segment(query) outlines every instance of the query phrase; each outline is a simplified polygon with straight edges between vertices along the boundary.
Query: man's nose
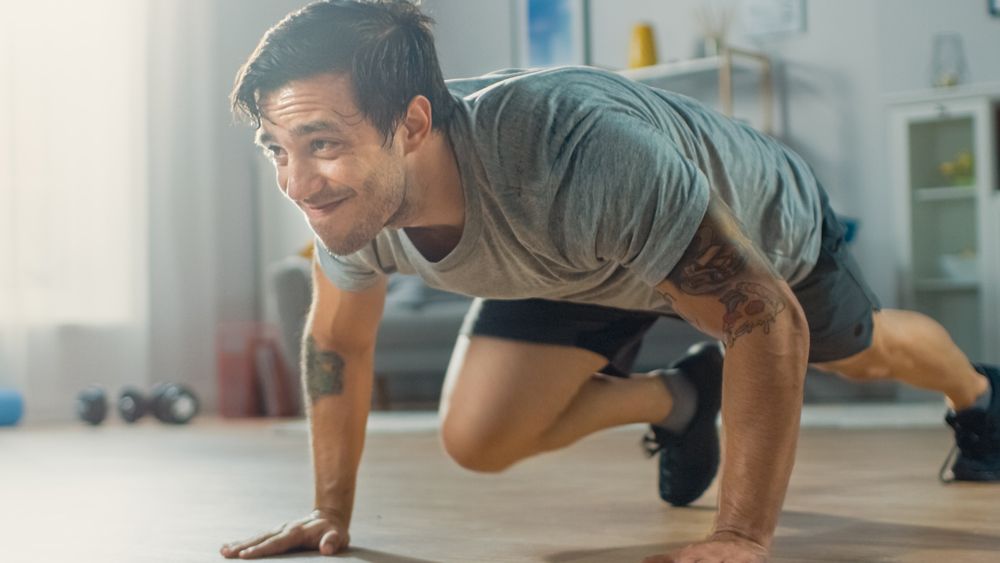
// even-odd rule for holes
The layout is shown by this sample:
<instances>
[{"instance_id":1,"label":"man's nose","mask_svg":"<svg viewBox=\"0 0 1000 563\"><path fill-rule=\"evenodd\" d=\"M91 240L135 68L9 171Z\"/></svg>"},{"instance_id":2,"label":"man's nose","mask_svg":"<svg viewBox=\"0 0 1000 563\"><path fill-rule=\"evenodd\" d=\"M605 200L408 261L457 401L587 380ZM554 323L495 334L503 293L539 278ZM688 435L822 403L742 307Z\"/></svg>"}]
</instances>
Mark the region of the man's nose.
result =
<instances>
[{"instance_id":1,"label":"man's nose","mask_svg":"<svg viewBox=\"0 0 1000 563\"><path fill-rule=\"evenodd\" d=\"M286 196L294 202L299 203L307 199L313 194L322 189L323 181L321 177L317 172L308 159L290 159L286 170L285 191Z\"/></svg>"}]
</instances>

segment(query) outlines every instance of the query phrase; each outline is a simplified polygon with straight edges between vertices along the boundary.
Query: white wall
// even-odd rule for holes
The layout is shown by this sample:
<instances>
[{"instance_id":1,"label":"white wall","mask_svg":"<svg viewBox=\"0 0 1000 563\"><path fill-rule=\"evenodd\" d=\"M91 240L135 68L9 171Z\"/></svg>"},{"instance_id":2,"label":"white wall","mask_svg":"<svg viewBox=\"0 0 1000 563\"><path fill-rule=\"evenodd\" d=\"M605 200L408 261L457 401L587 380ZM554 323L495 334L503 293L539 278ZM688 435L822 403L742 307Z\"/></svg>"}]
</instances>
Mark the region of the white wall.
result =
<instances>
[{"instance_id":1,"label":"white wall","mask_svg":"<svg viewBox=\"0 0 1000 563\"><path fill-rule=\"evenodd\" d=\"M469 76L513 66L512 23L512 6L508 1L486 0L422 0L422 10L436 20L435 31L438 47L439 60L446 78Z\"/></svg>"},{"instance_id":2,"label":"white wall","mask_svg":"<svg viewBox=\"0 0 1000 563\"><path fill-rule=\"evenodd\" d=\"M253 130L233 122L227 100L236 72L267 28L303 2L223 0L209 3L152 3L150 78L150 156L151 225L150 382L169 381L188 383L198 392L208 412L217 406L216 337L219 326L250 321L261 317L263 296L262 270L271 253L279 253L272 240L285 238L299 226L293 221L275 230L273 216L280 216L280 202L271 201L270 178L262 175L261 159L253 145Z\"/></svg>"},{"instance_id":3,"label":"white wall","mask_svg":"<svg viewBox=\"0 0 1000 563\"><path fill-rule=\"evenodd\" d=\"M980 82L1000 81L1000 18L992 18L987 15L986 1L970 0L879 0L876 4L877 42L871 47L878 51L885 72L881 73L881 89L890 92L930 86L931 37L935 32L959 31L963 38L971 79Z\"/></svg>"},{"instance_id":4,"label":"white wall","mask_svg":"<svg viewBox=\"0 0 1000 563\"><path fill-rule=\"evenodd\" d=\"M897 303L896 240L888 173L883 95L890 92L924 88L929 84L932 36L937 31L958 31L963 37L972 81L1000 81L1000 19L989 17L985 2L942 0L806 0L806 32L756 41L746 38L739 20L732 29L733 44L752 47L769 53L778 65L776 81L780 103L777 126L778 136L811 163L839 212L860 218L862 225L854 250L876 292L888 306ZM654 25L660 60L683 59L692 57L698 32L695 14L701 0L591 0L593 64L619 69L626 65L630 32L635 23L646 20ZM442 64L448 77L477 74L513 64L510 35L503 37L502 26L511 23L509 4L485 0L424 0L425 7L439 19L436 34ZM714 83L702 80L676 85L679 90L691 96L698 87L707 103L715 103ZM754 108L753 104L737 104L737 115ZM751 82L737 87L754 87Z\"/></svg>"},{"instance_id":5,"label":"white wall","mask_svg":"<svg viewBox=\"0 0 1000 563\"><path fill-rule=\"evenodd\" d=\"M193 386L207 408L215 404L213 343L220 299L216 287L222 264L220 249L225 243L218 234L227 229L214 223L218 206L219 184L223 177L215 164L222 149L213 142L217 125L211 101L218 89L211 79L213 68L212 58L204 56L211 50L211 33L214 22L210 5L189 3L154 3L150 23L150 216L150 381L183 382Z\"/></svg>"},{"instance_id":6,"label":"white wall","mask_svg":"<svg viewBox=\"0 0 1000 563\"><path fill-rule=\"evenodd\" d=\"M266 31L288 13L309 3L301 0L221 0L215 4L220 24L216 31L215 56L218 66L217 79L221 90L216 97L221 117L225 122L223 144L231 148L241 164L247 182L239 188L242 195L250 198L253 227L248 239L242 242L254 252L254 282L259 295L255 305L257 314L266 317L267 289L266 271L269 264L297 252L312 239L311 232L298 209L282 196L276 185L273 168L253 145L253 131L249 126L231 121L225 100L239 67L243 64Z\"/></svg>"}]
</instances>

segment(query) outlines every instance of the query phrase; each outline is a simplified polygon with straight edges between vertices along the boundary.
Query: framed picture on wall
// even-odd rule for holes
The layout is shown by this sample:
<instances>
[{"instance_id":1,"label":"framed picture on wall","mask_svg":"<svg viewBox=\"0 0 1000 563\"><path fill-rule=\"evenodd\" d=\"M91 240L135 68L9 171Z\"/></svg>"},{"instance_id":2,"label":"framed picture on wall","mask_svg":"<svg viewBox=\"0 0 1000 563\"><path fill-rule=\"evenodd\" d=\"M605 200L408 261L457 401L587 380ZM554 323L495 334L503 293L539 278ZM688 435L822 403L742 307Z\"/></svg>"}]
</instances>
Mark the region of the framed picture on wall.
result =
<instances>
[{"instance_id":1,"label":"framed picture on wall","mask_svg":"<svg viewBox=\"0 0 1000 563\"><path fill-rule=\"evenodd\" d=\"M766 36L799 33L804 32L806 28L806 11L805 0L743 0L741 4L742 10L741 16L747 34L751 36Z\"/></svg>"},{"instance_id":2,"label":"framed picture on wall","mask_svg":"<svg viewBox=\"0 0 1000 563\"><path fill-rule=\"evenodd\" d=\"M995 17L1000 17L1000 0L987 0L989 8L990 13Z\"/></svg>"},{"instance_id":3,"label":"framed picture on wall","mask_svg":"<svg viewBox=\"0 0 1000 563\"><path fill-rule=\"evenodd\" d=\"M589 0L515 0L517 36L515 42L518 53L516 59L520 67L529 68L589 64Z\"/></svg>"}]
</instances>

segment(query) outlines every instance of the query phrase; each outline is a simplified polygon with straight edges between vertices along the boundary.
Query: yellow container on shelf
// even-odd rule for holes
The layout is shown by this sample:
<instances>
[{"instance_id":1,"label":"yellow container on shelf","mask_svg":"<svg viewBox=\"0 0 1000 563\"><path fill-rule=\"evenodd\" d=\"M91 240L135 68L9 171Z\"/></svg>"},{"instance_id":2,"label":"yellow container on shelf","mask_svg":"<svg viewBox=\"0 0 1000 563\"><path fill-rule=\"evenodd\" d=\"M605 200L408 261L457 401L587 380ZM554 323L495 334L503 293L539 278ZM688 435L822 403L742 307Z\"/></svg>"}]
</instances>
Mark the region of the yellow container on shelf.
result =
<instances>
[{"instance_id":1,"label":"yellow container on shelf","mask_svg":"<svg viewBox=\"0 0 1000 563\"><path fill-rule=\"evenodd\" d=\"M630 69L658 64L654 35L652 26L647 23L640 23L633 27L630 44L629 57L628 65Z\"/></svg>"}]
</instances>

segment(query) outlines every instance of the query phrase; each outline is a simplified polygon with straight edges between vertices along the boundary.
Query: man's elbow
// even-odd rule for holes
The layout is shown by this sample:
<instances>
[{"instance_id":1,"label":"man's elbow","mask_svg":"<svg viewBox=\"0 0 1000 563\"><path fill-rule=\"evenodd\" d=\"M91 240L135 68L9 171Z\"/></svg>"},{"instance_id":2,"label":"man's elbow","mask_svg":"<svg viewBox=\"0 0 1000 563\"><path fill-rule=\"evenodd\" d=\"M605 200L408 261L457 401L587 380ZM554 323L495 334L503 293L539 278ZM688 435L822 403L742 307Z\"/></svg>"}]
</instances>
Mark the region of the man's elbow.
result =
<instances>
[{"instance_id":1,"label":"man's elbow","mask_svg":"<svg viewBox=\"0 0 1000 563\"><path fill-rule=\"evenodd\" d=\"M739 361L776 374L782 374L783 386L793 383L792 387L798 387L804 384L804 378L808 361L810 342L808 321L799 301L785 282L777 284L738 283L729 296L724 331L727 348L727 357L740 357Z\"/></svg>"},{"instance_id":2,"label":"man's elbow","mask_svg":"<svg viewBox=\"0 0 1000 563\"><path fill-rule=\"evenodd\" d=\"M791 343L797 363L803 366L807 366L810 347L810 332L807 317L800 303L790 288L785 284L787 289L788 317L787 323L789 332L789 339ZM805 370L803 369L801 375L804 379L805 374Z\"/></svg>"},{"instance_id":3,"label":"man's elbow","mask_svg":"<svg viewBox=\"0 0 1000 563\"><path fill-rule=\"evenodd\" d=\"M789 370L782 370L790 377L794 377L798 386L803 385L807 367L810 347L810 333L807 317L802 307L794 293L786 283L782 282L781 297L784 308L775 318L774 324L767 336L773 345L775 356L774 360L780 365L789 366Z\"/></svg>"}]
</instances>

